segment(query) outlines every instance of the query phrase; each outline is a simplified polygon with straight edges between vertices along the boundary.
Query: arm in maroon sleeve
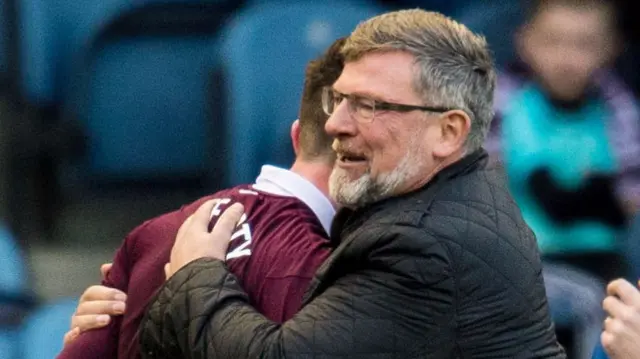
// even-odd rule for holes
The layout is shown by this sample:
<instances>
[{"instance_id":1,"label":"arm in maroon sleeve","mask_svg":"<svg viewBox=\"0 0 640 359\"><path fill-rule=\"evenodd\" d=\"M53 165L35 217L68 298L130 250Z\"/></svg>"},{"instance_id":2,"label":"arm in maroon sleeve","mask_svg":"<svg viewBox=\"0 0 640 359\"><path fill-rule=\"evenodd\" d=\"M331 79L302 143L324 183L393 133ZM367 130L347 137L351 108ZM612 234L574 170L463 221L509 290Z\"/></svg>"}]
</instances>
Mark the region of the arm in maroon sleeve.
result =
<instances>
[{"instance_id":1,"label":"arm in maroon sleeve","mask_svg":"<svg viewBox=\"0 0 640 359\"><path fill-rule=\"evenodd\" d=\"M117 357L119 335L122 316L114 316L106 327L99 329L90 330L81 334L72 342L65 346L62 352L58 355L57 359L85 359L90 357L96 359L113 359ZM137 230L134 230L125 240L121 246L117 251L113 263L113 265L106 278L102 281L102 285L115 288L126 293L129 279L130 261L128 247L136 235Z\"/></svg>"}]
</instances>

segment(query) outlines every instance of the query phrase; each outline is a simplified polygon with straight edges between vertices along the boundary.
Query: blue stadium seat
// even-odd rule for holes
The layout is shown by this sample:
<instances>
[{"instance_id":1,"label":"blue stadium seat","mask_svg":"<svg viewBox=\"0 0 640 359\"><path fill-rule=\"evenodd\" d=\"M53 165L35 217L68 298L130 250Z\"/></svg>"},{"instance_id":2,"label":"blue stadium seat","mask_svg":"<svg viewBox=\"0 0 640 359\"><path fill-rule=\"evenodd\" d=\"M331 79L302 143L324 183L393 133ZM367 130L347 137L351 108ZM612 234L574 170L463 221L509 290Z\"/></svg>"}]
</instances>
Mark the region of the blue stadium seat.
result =
<instances>
[{"instance_id":1,"label":"blue stadium seat","mask_svg":"<svg viewBox=\"0 0 640 359\"><path fill-rule=\"evenodd\" d=\"M0 222L0 293L5 293L8 295L18 295L24 293L28 287L27 273L25 259L19 247L17 242L9 230Z\"/></svg>"},{"instance_id":2,"label":"blue stadium seat","mask_svg":"<svg viewBox=\"0 0 640 359\"><path fill-rule=\"evenodd\" d=\"M111 0L87 1L62 0L16 0L20 70L17 76L17 86L21 104L19 121L11 127L10 163L16 168L9 175L13 190L9 202L14 208L27 207L32 215L29 219L22 215L23 211L11 211L11 224L22 234L36 233L40 237L55 238L54 230L61 207L69 204L70 194L79 193L88 178L119 177L164 176L156 165L163 160L162 169L171 168L173 173L200 165L202 155L194 156L202 147L200 137L194 137L192 129L199 118L190 118L184 122L184 141L165 135L170 132L179 133L182 128L173 124L165 125L165 119L175 112L161 112L176 102L184 103L182 92L177 90L173 101L167 101L156 93L163 87L158 78L177 77L181 68L191 66L177 61L153 72L146 70L135 73L141 63L139 54L132 54L133 45L114 46L114 38L107 36L108 41L96 41L115 20L138 9L156 4L193 5L202 4L203 12L212 7L224 7L235 8L241 2L230 0ZM89 78L104 82L94 83L93 89L76 78L77 71L90 71L85 57L86 52L92 52L100 72ZM137 79L156 84L156 89L146 91L138 85L93 101L104 92L127 86ZM151 39L140 46L149 56L168 51L169 46ZM161 113L166 117L157 119L154 126L149 125L150 117L140 117L147 122L132 120L134 115ZM185 152L179 163L164 153L169 146ZM125 97L121 107L110 107L107 101L118 100L118 94L131 94L133 90L135 96ZM151 57L147 70L162 61L169 62L168 56L161 55L157 58ZM151 97L164 101L153 111L146 111ZM104 74L117 69L113 61L124 61L121 71L105 78ZM203 179L190 180L189 189L199 190ZM195 41L188 40L177 46L182 49L195 46ZM80 88L94 91L83 97L78 95ZM147 160L150 152L157 157L154 164L149 164ZM163 20L147 19L157 29ZM138 173L125 173L138 164L141 168ZM122 59L116 60L110 52L122 52ZM119 146L128 151L112 152L113 146ZM111 111L91 118L97 110ZM110 119L126 114L111 126ZM131 124L128 131L121 130L126 121ZM206 101L196 96L192 101L198 103ZM131 105L139 98L145 105ZM184 149L187 141L194 141L190 148ZM199 55L194 59L187 59L183 62L196 62ZM122 187L125 192L133 192L130 187ZM170 109L180 112L185 106ZM185 16L182 12L168 15ZM128 142L135 133L136 141ZM187 116L195 112L181 111ZM143 182L141 188L152 187ZM86 143L89 135L94 142ZM179 40L171 37L174 45ZM185 75L184 83L191 79Z\"/></svg>"},{"instance_id":3,"label":"blue stadium seat","mask_svg":"<svg viewBox=\"0 0 640 359\"><path fill-rule=\"evenodd\" d=\"M227 170L227 184L247 183L254 180L261 165L267 163L289 167L293 158L289 136L290 125L297 118L306 63L322 53L334 40L351 32L359 22L384 11L376 6L345 3L328 3L307 1L295 3L267 3L247 7L233 19L222 34L221 57L224 73L227 104L226 116L229 146L229 166Z\"/></svg>"},{"instance_id":4,"label":"blue stadium seat","mask_svg":"<svg viewBox=\"0 0 640 359\"><path fill-rule=\"evenodd\" d=\"M76 308L77 304L77 299L66 298L57 300L53 302L44 304L37 309L25 320L20 333L22 347L21 351L22 355L20 358L25 359L32 359L55 358L62 348L62 342L64 334L70 329L70 319Z\"/></svg>"},{"instance_id":5,"label":"blue stadium seat","mask_svg":"<svg viewBox=\"0 0 640 359\"><path fill-rule=\"evenodd\" d=\"M74 71L78 76L73 82L73 92L66 102L65 114L82 125L88 136L88 153L81 171L89 180L98 182L141 181L179 181L198 178L206 180L215 169L211 154L211 144L217 133L222 133L216 112L221 107L208 101L217 93L218 86L212 86L210 82L217 62L217 31L232 7L213 3L167 1L160 3L154 2L123 13L102 29L91 41L83 58Z\"/></svg>"},{"instance_id":6,"label":"blue stadium seat","mask_svg":"<svg viewBox=\"0 0 640 359\"><path fill-rule=\"evenodd\" d=\"M20 345L17 343L20 343L19 338L20 338L18 330L12 328L0 327L0 359L17 359L21 358L20 353Z\"/></svg>"},{"instance_id":7,"label":"blue stadium seat","mask_svg":"<svg viewBox=\"0 0 640 359\"><path fill-rule=\"evenodd\" d=\"M35 304L35 300L32 294L28 277L26 259L10 231L0 222L0 328L10 328L20 323L24 316Z\"/></svg>"},{"instance_id":8,"label":"blue stadium seat","mask_svg":"<svg viewBox=\"0 0 640 359\"><path fill-rule=\"evenodd\" d=\"M86 47L92 36L120 14L135 8L149 4L183 3L188 4L218 4L233 3L233 0L138 0L134 1L120 0L82 1L68 0L17 0L17 25L20 30L19 39L19 47L20 75L19 84L26 100L40 106L52 106L61 102L68 90L73 63Z\"/></svg>"},{"instance_id":9,"label":"blue stadium seat","mask_svg":"<svg viewBox=\"0 0 640 359\"><path fill-rule=\"evenodd\" d=\"M28 283L26 269L25 260L14 238L6 227L0 223L0 359L14 359L18 358L18 326L25 314L31 307L33 303L31 299L27 294L28 290Z\"/></svg>"},{"instance_id":10,"label":"blue stadium seat","mask_svg":"<svg viewBox=\"0 0 640 359\"><path fill-rule=\"evenodd\" d=\"M127 2L123 0L111 0L92 2L78 2L70 0L17 0L18 6L18 25L21 30L19 36L19 42L21 71L19 83L24 97L28 102L41 106L51 106L63 100L72 60L95 29L100 26L101 19L107 18L109 13L125 6Z\"/></svg>"},{"instance_id":11,"label":"blue stadium seat","mask_svg":"<svg viewBox=\"0 0 640 359\"><path fill-rule=\"evenodd\" d=\"M524 18L522 9L519 1L510 1L490 0L488 1L476 1L466 6L458 8L451 16L468 27L473 31L481 34L485 36L494 55L497 66L502 67L512 61L515 57L515 53L513 41L513 34Z\"/></svg>"}]
</instances>

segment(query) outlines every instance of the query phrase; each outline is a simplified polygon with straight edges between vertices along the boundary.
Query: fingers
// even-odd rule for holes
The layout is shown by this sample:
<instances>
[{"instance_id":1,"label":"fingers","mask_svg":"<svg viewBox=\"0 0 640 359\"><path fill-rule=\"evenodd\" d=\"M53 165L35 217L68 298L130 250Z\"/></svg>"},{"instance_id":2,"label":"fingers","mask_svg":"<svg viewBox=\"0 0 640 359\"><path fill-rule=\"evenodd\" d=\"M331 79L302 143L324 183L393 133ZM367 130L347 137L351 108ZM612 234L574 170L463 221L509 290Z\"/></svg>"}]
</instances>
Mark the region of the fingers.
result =
<instances>
[{"instance_id":1,"label":"fingers","mask_svg":"<svg viewBox=\"0 0 640 359\"><path fill-rule=\"evenodd\" d=\"M75 313L71 319L71 328L79 328L80 332L92 329L100 328L106 326L111 320L110 315L122 315L126 309L126 294L116 289L103 286L92 286L87 289L81 297ZM73 334L69 334L70 338Z\"/></svg>"},{"instance_id":2,"label":"fingers","mask_svg":"<svg viewBox=\"0 0 640 359\"><path fill-rule=\"evenodd\" d=\"M80 303L91 301L109 300L118 301L124 302L127 297L125 293L114 288L106 287L107 286L96 285L88 288L82 295L80 299Z\"/></svg>"},{"instance_id":3,"label":"fingers","mask_svg":"<svg viewBox=\"0 0 640 359\"><path fill-rule=\"evenodd\" d=\"M613 344L615 339L613 334L609 332L605 331L603 331L600 337L601 343L605 350L610 354L613 348Z\"/></svg>"},{"instance_id":4,"label":"fingers","mask_svg":"<svg viewBox=\"0 0 640 359\"><path fill-rule=\"evenodd\" d=\"M72 342L78 337L80 333L80 329L76 327L72 329L65 334L63 338L63 346L69 345Z\"/></svg>"},{"instance_id":5,"label":"fingers","mask_svg":"<svg viewBox=\"0 0 640 359\"><path fill-rule=\"evenodd\" d=\"M610 334L619 332L621 328L621 322L616 320L611 317L607 317L604 322L604 331L609 333Z\"/></svg>"},{"instance_id":6,"label":"fingers","mask_svg":"<svg viewBox=\"0 0 640 359\"><path fill-rule=\"evenodd\" d=\"M223 261L225 260L229 242L238 223L243 216L244 208L241 204L236 203L228 207L217 220L213 229L209 232L209 216L217 200L206 201L194 214L184 222L178 231L170 256L169 265L164 267L166 279L174 273L187 264L199 258L215 258Z\"/></svg>"},{"instance_id":7,"label":"fingers","mask_svg":"<svg viewBox=\"0 0 640 359\"><path fill-rule=\"evenodd\" d=\"M244 212L244 208L242 204L238 203L234 203L222 213L211 232L212 238L223 238L228 244L228 240L232 235L234 231Z\"/></svg>"},{"instance_id":8,"label":"fingers","mask_svg":"<svg viewBox=\"0 0 640 359\"><path fill-rule=\"evenodd\" d=\"M93 329L101 328L109 324L112 316L120 315L124 313L126 309L126 305L124 301L108 301L94 300L92 301L86 301L79 304L75 314L72 316L71 323L71 328L79 328L81 332Z\"/></svg>"},{"instance_id":9,"label":"fingers","mask_svg":"<svg viewBox=\"0 0 640 359\"><path fill-rule=\"evenodd\" d=\"M92 314L97 315L101 314L112 315L119 315L124 313L125 309L125 302L121 301L106 301L97 300L93 301L87 301L79 304L75 315L83 315Z\"/></svg>"},{"instance_id":10,"label":"fingers","mask_svg":"<svg viewBox=\"0 0 640 359\"><path fill-rule=\"evenodd\" d=\"M101 264L100 270L102 277L103 281L107 276L112 267L112 263L106 263L102 265Z\"/></svg>"},{"instance_id":11,"label":"fingers","mask_svg":"<svg viewBox=\"0 0 640 359\"><path fill-rule=\"evenodd\" d=\"M627 281L623 279L618 279L611 282L607 287L607 292L609 296L615 296L619 297L622 302L640 309L640 291Z\"/></svg>"},{"instance_id":12,"label":"fingers","mask_svg":"<svg viewBox=\"0 0 640 359\"><path fill-rule=\"evenodd\" d=\"M214 206L218 201L218 199L213 199L203 203L198 209L183 222L178 230L176 238L177 243L182 236L183 238L185 232L191 227L194 222L201 227L202 230L208 230L209 225L211 216L210 216Z\"/></svg>"},{"instance_id":13,"label":"fingers","mask_svg":"<svg viewBox=\"0 0 640 359\"><path fill-rule=\"evenodd\" d=\"M111 316L103 314L100 315L90 314L87 315L77 315L72 318L72 322L71 327L78 329L80 333L84 332L89 330L102 328L108 325L111 321Z\"/></svg>"},{"instance_id":14,"label":"fingers","mask_svg":"<svg viewBox=\"0 0 640 359\"><path fill-rule=\"evenodd\" d=\"M609 296L604 299L603 304L603 309L608 313L610 317L617 318L626 318L629 314L630 308L624 304L621 300L613 296Z\"/></svg>"},{"instance_id":15,"label":"fingers","mask_svg":"<svg viewBox=\"0 0 640 359\"><path fill-rule=\"evenodd\" d=\"M219 200L217 199L213 199L205 202L198 208L188 220L192 223L208 228L211 218L211 213L214 207Z\"/></svg>"}]
</instances>

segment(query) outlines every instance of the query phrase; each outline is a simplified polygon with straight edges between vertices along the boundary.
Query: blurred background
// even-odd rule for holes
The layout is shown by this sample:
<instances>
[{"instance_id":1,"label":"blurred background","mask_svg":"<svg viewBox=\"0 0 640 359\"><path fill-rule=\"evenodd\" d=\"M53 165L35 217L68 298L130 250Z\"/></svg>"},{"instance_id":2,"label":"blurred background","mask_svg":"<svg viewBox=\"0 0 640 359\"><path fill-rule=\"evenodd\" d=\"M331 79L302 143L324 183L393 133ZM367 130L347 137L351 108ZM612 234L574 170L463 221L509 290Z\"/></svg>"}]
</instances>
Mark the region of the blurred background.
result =
<instances>
[{"instance_id":1,"label":"blurred background","mask_svg":"<svg viewBox=\"0 0 640 359\"><path fill-rule=\"evenodd\" d=\"M404 1L346 0L246 0L242 1L206 0L0 0L0 359L51 358L58 352L77 298L87 286L100 282L99 265L110 260L125 235L141 222L226 186L253 181L263 163L288 166L293 158L288 132L291 122L296 119L306 63L363 20L385 11L415 7L442 12L487 37L500 72L496 100L496 117L485 145L495 165L505 168L511 190L540 243L552 312L561 339L573 358L590 358L604 317L600 307L606 282L618 276L638 280L640 273L640 228L634 216L640 203L640 112L636 104L640 89L640 28L633 15L639 11L633 1L577 0L522 1L518 0L408 0Z\"/></svg>"}]
</instances>

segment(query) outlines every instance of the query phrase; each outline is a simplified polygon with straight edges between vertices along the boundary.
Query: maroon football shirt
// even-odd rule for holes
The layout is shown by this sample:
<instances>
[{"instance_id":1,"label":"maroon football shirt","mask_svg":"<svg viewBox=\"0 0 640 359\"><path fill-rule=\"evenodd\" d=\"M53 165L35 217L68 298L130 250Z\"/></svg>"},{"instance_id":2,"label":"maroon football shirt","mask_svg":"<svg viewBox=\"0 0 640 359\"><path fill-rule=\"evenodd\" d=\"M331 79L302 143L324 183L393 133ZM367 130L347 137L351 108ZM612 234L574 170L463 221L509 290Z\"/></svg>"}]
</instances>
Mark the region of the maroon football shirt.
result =
<instances>
[{"instance_id":1,"label":"maroon football shirt","mask_svg":"<svg viewBox=\"0 0 640 359\"><path fill-rule=\"evenodd\" d=\"M112 268L103 284L123 291L128 295L126 313L122 316L114 317L106 328L86 332L65 348L58 358L63 359L84 359L89 357L99 359L130 358L139 358L138 328L149 301L164 282L164 265L169 261L170 253L179 227L204 201L215 198L220 200L213 211L212 223L231 204L239 202L244 205L246 215L234 234L228 252L227 265L243 284L255 308L273 321L283 322L292 317L300 308L302 297L314 273L330 252L329 242L325 231L316 215L305 203L294 197L280 196L254 190L249 186L239 186L199 200L178 210L145 222L130 233L116 253Z\"/></svg>"}]
</instances>

